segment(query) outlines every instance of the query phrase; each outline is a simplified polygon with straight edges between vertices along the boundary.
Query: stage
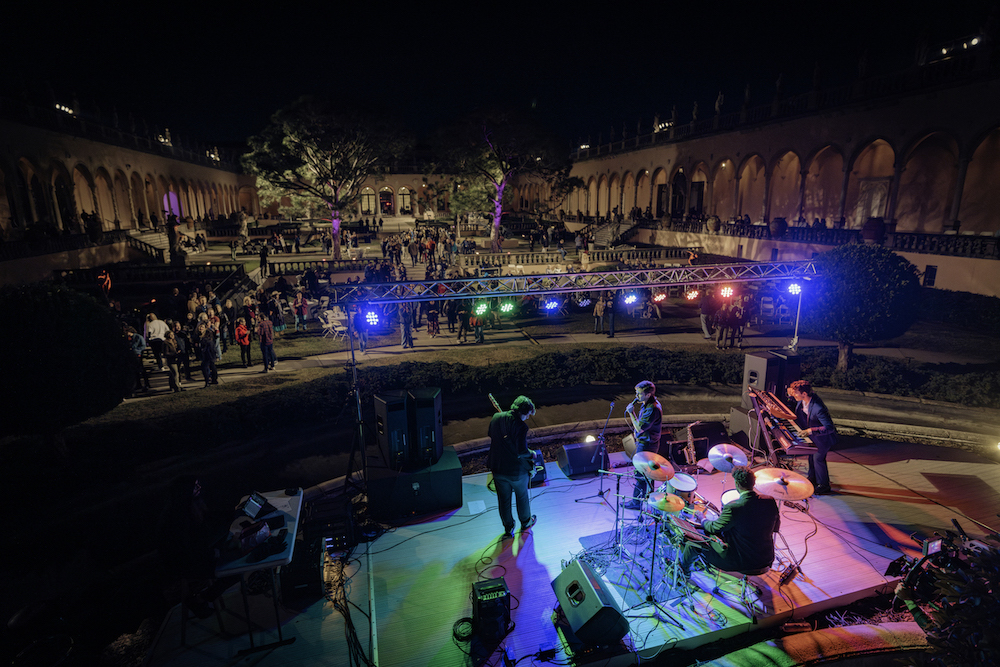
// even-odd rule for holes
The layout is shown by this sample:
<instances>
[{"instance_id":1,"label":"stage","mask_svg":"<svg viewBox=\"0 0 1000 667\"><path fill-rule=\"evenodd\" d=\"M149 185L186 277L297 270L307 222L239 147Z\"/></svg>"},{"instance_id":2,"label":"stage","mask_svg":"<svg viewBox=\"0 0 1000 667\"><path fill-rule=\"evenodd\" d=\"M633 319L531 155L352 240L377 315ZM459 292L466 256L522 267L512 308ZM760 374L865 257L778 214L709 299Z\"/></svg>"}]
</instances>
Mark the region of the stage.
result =
<instances>
[{"instance_id":1,"label":"stage","mask_svg":"<svg viewBox=\"0 0 1000 667\"><path fill-rule=\"evenodd\" d=\"M346 565L326 559L323 570L330 591L345 590L359 649L384 666L461 666L503 662L493 650L508 650L515 659L542 652L538 664L551 655L561 664L637 664L669 651L690 649L726 637L770 628L895 587L895 579L883 575L892 559L920 548L908 536L949 529L955 517L972 536L985 533L968 518L994 524L999 507L1000 465L961 451L919 445L869 442L865 445L840 447L828 457L836 494L798 502L802 509L781 504L781 534L775 538L777 556L770 572L750 579L761 591L750 606L743 606L738 579L724 575L719 594L713 594L715 573L694 572L697 590L688 594L669 577L670 548L662 549L665 532L657 532L659 558L653 559L651 518L638 522L636 512L624 512L622 549L615 540L615 475L603 478L608 503L592 497L600 490L600 478L569 480L554 463L547 464L548 481L531 490L533 512L539 519L532 531L505 542L487 473L462 477L462 507L393 528L373 542L360 544ZM552 583L567 562L578 557L592 565L628 622L628 633L610 648L597 649L574 642L565 619L560 618ZM253 656L254 665L347 665L351 648L345 638L345 621L330 599L318 598L310 604L281 604L284 637L296 637L295 643ZM227 634L219 634L216 618L188 620L185 646L180 645L180 609L176 607L164 621L149 660L152 665L217 665L237 662L236 652L248 645L238 587L233 589L222 613ZM496 648L493 642L470 638L473 583L502 577L509 589L512 627ZM733 488L732 478L719 472L699 475L697 492L718 506L722 491ZM251 616L264 625L263 642L274 634L270 599L264 591L252 596ZM801 571L781 585L780 577L792 562L799 562ZM620 490L630 496L632 480L624 475ZM613 466L626 464L621 454L612 456ZM374 632L365 616L373 613ZM344 598L330 594L343 607Z\"/></svg>"}]
</instances>

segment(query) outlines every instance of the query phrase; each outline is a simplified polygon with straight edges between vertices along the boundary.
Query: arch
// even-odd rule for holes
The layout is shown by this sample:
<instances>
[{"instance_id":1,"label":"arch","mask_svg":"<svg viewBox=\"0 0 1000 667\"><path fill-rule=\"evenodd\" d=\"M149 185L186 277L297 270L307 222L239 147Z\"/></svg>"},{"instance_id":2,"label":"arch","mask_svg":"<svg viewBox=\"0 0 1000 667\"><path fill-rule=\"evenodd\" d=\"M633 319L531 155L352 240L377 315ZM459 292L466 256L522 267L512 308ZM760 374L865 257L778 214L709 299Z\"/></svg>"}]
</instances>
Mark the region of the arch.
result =
<instances>
[{"instance_id":1,"label":"arch","mask_svg":"<svg viewBox=\"0 0 1000 667\"><path fill-rule=\"evenodd\" d=\"M109 230L115 228L117 219L115 202L114 201L112 180L110 175L104 167L99 167L95 173L95 188L97 204L96 212L101 224L102 230Z\"/></svg>"},{"instance_id":2,"label":"arch","mask_svg":"<svg viewBox=\"0 0 1000 667\"><path fill-rule=\"evenodd\" d=\"M701 218L706 212L706 198L709 180L708 173L708 167L702 160L694 164L691 174L690 193L688 208L696 218Z\"/></svg>"},{"instance_id":3,"label":"arch","mask_svg":"<svg viewBox=\"0 0 1000 667\"><path fill-rule=\"evenodd\" d=\"M607 214L610 215L614 212L621 213L622 183L621 178L617 172L610 174L608 179Z\"/></svg>"},{"instance_id":4,"label":"arch","mask_svg":"<svg viewBox=\"0 0 1000 667\"><path fill-rule=\"evenodd\" d=\"M609 193L609 184L607 175L602 174L598 179L597 188L597 196L595 200L595 215L605 217L610 209L608 203Z\"/></svg>"},{"instance_id":5,"label":"arch","mask_svg":"<svg viewBox=\"0 0 1000 667\"><path fill-rule=\"evenodd\" d=\"M653 172L651 179L651 186L653 201L653 213L655 218L662 218L668 215L669 211L669 188L667 185L667 171L662 167L657 167Z\"/></svg>"},{"instance_id":6,"label":"arch","mask_svg":"<svg viewBox=\"0 0 1000 667\"><path fill-rule=\"evenodd\" d=\"M843 187L844 155L836 146L829 144L816 150L807 161L805 188L802 216L807 220L823 219L833 221L839 219L839 206Z\"/></svg>"},{"instance_id":7,"label":"arch","mask_svg":"<svg viewBox=\"0 0 1000 667\"><path fill-rule=\"evenodd\" d=\"M622 203L621 212L627 217L631 217L632 213L636 207L636 188L635 177L632 172L628 171L623 175L622 190Z\"/></svg>"},{"instance_id":8,"label":"arch","mask_svg":"<svg viewBox=\"0 0 1000 667\"><path fill-rule=\"evenodd\" d=\"M77 205L77 214L82 220L82 213L86 212L88 213L92 212L96 213L95 186L93 179L86 167L80 163L74 167L73 176L74 195Z\"/></svg>"},{"instance_id":9,"label":"arch","mask_svg":"<svg viewBox=\"0 0 1000 667\"><path fill-rule=\"evenodd\" d=\"M959 212L962 230L995 233L1000 231L996 213L1000 208L1000 188L995 187L1000 180L1000 127L995 127L990 131L982 134L980 140L975 146L967 169Z\"/></svg>"},{"instance_id":10,"label":"arch","mask_svg":"<svg viewBox=\"0 0 1000 667\"><path fill-rule=\"evenodd\" d=\"M379 216L395 215L396 207L394 193L392 187L385 186L380 189L378 194L379 202Z\"/></svg>"},{"instance_id":11,"label":"arch","mask_svg":"<svg viewBox=\"0 0 1000 667\"><path fill-rule=\"evenodd\" d=\"M55 223L58 228L66 232L80 231L79 226L79 221L76 215L76 208L73 189L73 180L71 174L59 160L52 160L51 180L50 184L53 196Z\"/></svg>"},{"instance_id":12,"label":"arch","mask_svg":"<svg viewBox=\"0 0 1000 667\"><path fill-rule=\"evenodd\" d=\"M713 171L712 178L712 193L710 205L708 209L710 213L724 219L728 219L736 215L736 208L735 185L737 172L734 162L728 158L723 158L717 164Z\"/></svg>"},{"instance_id":13,"label":"arch","mask_svg":"<svg viewBox=\"0 0 1000 667\"><path fill-rule=\"evenodd\" d=\"M850 170L844 210L849 228L861 228L869 217L884 217L886 214L896 154L889 142L876 137L858 149L850 163Z\"/></svg>"},{"instance_id":14,"label":"arch","mask_svg":"<svg viewBox=\"0 0 1000 667\"><path fill-rule=\"evenodd\" d=\"M127 229L131 229L136 227L130 195L130 189L125 175L123 171L117 170L114 176L114 188L113 192L118 214L117 219L119 220L121 228Z\"/></svg>"},{"instance_id":15,"label":"arch","mask_svg":"<svg viewBox=\"0 0 1000 667\"><path fill-rule=\"evenodd\" d=\"M650 215L652 215L651 204L651 188L650 175L648 171L644 169L640 169L637 173L636 178L636 205L644 217L646 214L646 210L650 209Z\"/></svg>"},{"instance_id":16,"label":"arch","mask_svg":"<svg viewBox=\"0 0 1000 667\"><path fill-rule=\"evenodd\" d=\"M137 228L148 222L148 204L144 192L144 183L142 178L138 173L133 171L130 177L130 187L132 200L134 208L134 217Z\"/></svg>"},{"instance_id":17,"label":"arch","mask_svg":"<svg viewBox=\"0 0 1000 667\"><path fill-rule=\"evenodd\" d=\"M950 218L952 206L956 194L959 154L958 142L953 136L940 132L933 132L920 137L906 153L900 178L895 215L898 230L931 233L941 233L946 225L950 227L952 222Z\"/></svg>"},{"instance_id":18,"label":"arch","mask_svg":"<svg viewBox=\"0 0 1000 667\"><path fill-rule=\"evenodd\" d=\"M687 204L688 198L688 177L683 167L677 167L670 182L670 191L671 195L670 206L670 216L675 219L682 218L686 216L688 212Z\"/></svg>"},{"instance_id":19,"label":"arch","mask_svg":"<svg viewBox=\"0 0 1000 667\"><path fill-rule=\"evenodd\" d=\"M736 215L748 215L752 222L762 221L764 217L764 212L766 177L766 167L764 159L756 152L745 156L739 171L739 180L736 211Z\"/></svg>"},{"instance_id":20,"label":"arch","mask_svg":"<svg viewBox=\"0 0 1000 667\"><path fill-rule=\"evenodd\" d=\"M376 195L374 190L370 187L365 186L362 190L360 196L360 205L361 215L365 216L370 215L374 215L376 208Z\"/></svg>"},{"instance_id":21,"label":"arch","mask_svg":"<svg viewBox=\"0 0 1000 667\"><path fill-rule=\"evenodd\" d=\"M799 216L799 206L801 178L801 164L799 156L793 151L788 150L776 158L771 169L768 198L768 217L772 219L778 217L788 220L796 220Z\"/></svg>"},{"instance_id":22,"label":"arch","mask_svg":"<svg viewBox=\"0 0 1000 667\"><path fill-rule=\"evenodd\" d=\"M240 211L245 209L249 216L255 214L255 208L253 204L254 200L254 189L250 186L241 186L238 193L239 201L238 200Z\"/></svg>"}]
</instances>

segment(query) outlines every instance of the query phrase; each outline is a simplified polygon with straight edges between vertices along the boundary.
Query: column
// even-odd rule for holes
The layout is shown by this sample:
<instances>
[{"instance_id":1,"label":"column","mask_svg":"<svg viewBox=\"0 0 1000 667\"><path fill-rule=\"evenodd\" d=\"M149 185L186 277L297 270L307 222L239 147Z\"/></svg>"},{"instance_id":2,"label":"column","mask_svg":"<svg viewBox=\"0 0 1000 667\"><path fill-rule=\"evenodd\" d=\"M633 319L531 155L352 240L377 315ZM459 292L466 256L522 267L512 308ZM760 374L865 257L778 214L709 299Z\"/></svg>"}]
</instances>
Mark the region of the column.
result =
<instances>
[{"instance_id":1,"label":"column","mask_svg":"<svg viewBox=\"0 0 1000 667\"><path fill-rule=\"evenodd\" d=\"M960 223L959 216L961 203L967 171L970 160L964 158L959 160L956 181L955 196L951 206L950 219L953 224L953 228L957 231Z\"/></svg>"},{"instance_id":2,"label":"column","mask_svg":"<svg viewBox=\"0 0 1000 667\"><path fill-rule=\"evenodd\" d=\"M844 175L842 184L842 188L838 210L838 219L844 222L844 226L846 229L846 219L845 217L846 203L849 181L851 170L849 166L845 164L843 169Z\"/></svg>"},{"instance_id":3,"label":"column","mask_svg":"<svg viewBox=\"0 0 1000 667\"><path fill-rule=\"evenodd\" d=\"M806 184L808 173L808 169L800 170L799 199L797 209L797 221L803 221Z\"/></svg>"}]
</instances>

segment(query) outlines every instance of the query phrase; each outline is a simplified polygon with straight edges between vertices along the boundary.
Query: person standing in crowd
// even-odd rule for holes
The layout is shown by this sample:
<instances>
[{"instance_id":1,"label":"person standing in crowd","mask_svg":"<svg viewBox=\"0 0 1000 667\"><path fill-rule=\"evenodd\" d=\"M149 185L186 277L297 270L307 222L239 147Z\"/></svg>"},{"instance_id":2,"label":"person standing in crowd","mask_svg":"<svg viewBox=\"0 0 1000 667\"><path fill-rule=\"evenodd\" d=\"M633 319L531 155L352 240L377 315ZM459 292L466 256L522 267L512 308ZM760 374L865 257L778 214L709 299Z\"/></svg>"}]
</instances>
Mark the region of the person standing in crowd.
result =
<instances>
[{"instance_id":1,"label":"person standing in crowd","mask_svg":"<svg viewBox=\"0 0 1000 667\"><path fill-rule=\"evenodd\" d=\"M146 341L151 348L155 358L156 366L162 371L166 370L166 366L163 358L164 341L168 328L164 321L158 319L155 313L148 313L146 319L143 335Z\"/></svg>"},{"instance_id":2,"label":"person standing in crowd","mask_svg":"<svg viewBox=\"0 0 1000 667\"><path fill-rule=\"evenodd\" d=\"M412 305L405 303L399 305L399 315L401 330L401 344L403 349L413 348L412 325L412 316L410 310Z\"/></svg>"},{"instance_id":3,"label":"person standing in crowd","mask_svg":"<svg viewBox=\"0 0 1000 667\"><path fill-rule=\"evenodd\" d=\"M837 432L831 416L824 402L814 391L810 383L805 380L798 380L789 384L788 395L797 402L795 409L795 420L804 435L809 436L818 450L810 456L808 478L815 488L814 494L823 495L831 493L831 486L826 456L837 440Z\"/></svg>"},{"instance_id":4,"label":"person standing in crowd","mask_svg":"<svg viewBox=\"0 0 1000 667\"><path fill-rule=\"evenodd\" d=\"M608 296L605 306L605 316L609 324L607 337L611 338L615 338L615 314L617 302L617 292L613 290L608 293Z\"/></svg>"},{"instance_id":5,"label":"person standing in crowd","mask_svg":"<svg viewBox=\"0 0 1000 667\"><path fill-rule=\"evenodd\" d=\"M438 302L433 301L428 303L427 320L427 332L431 338L435 338L440 334L439 321L439 309Z\"/></svg>"},{"instance_id":6,"label":"person standing in crowd","mask_svg":"<svg viewBox=\"0 0 1000 667\"><path fill-rule=\"evenodd\" d=\"M631 424L636 445L636 452L658 452L662 426L662 406L655 396L656 390L655 384L648 380L644 380L635 385L635 398L625 409L627 419ZM636 470L636 482L634 490L633 499L624 505L625 509L634 510L641 510L641 504L649 489L645 475Z\"/></svg>"},{"instance_id":7,"label":"person standing in crowd","mask_svg":"<svg viewBox=\"0 0 1000 667\"><path fill-rule=\"evenodd\" d=\"M200 338L199 343L199 347L201 355L201 367L206 388L211 384L218 384L216 364L217 354L217 347L214 330L202 323L199 327Z\"/></svg>"},{"instance_id":8,"label":"person standing in crowd","mask_svg":"<svg viewBox=\"0 0 1000 667\"><path fill-rule=\"evenodd\" d=\"M601 296L595 299L595 304L593 313L594 321L594 334L604 334L604 325L603 327L605 309L606 305L603 297Z\"/></svg>"},{"instance_id":9,"label":"person standing in crowd","mask_svg":"<svg viewBox=\"0 0 1000 667\"><path fill-rule=\"evenodd\" d=\"M359 347L362 354L366 354L366 350L368 342L368 324L362 309L356 306L352 315L352 322L355 333L356 332L359 343Z\"/></svg>"},{"instance_id":10,"label":"person standing in crowd","mask_svg":"<svg viewBox=\"0 0 1000 667\"><path fill-rule=\"evenodd\" d=\"M534 452L527 447L527 436L529 429L526 422L536 411L535 406L529 398L522 395L514 400L509 411L496 413L491 420L488 432L491 441L487 464L492 473L498 499L499 512L504 529L503 539L512 539L515 526L511 503L513 493L522 532L526 532L536 523L537 517L530 512L529 482L534 464L533 460Z\"/></svg>"},{"instance_id":11,"label":"person standing in crowd","mask_svg":"<svg viewBox=\"0 0 1000 667\"><path fill-rule=\"evenodd\" d=\"M706 288L702 294L699 306L701 326L705 340L712 340L712 332L710 324L717 309L712 288Z\"/></svg>"},{"instance_id":12,"label":"person standing in crowd","mask_svg":"<svg viewBox=\"0 0 1000 667\"><path fill-rule=\"evenodd\" d=\"M259 318L257 329L258 338L262 354L264 368L260 373L266 373L275 370L276 356L273 348L274 338L274 329L271 321L266 315Z\"/></svg>"},{"instance_id":13,"label":"person standing in crowd","mask_svg":"<svg viewBox=\"0 0 1000 667\"><path fill-rule=\"evenodd\" d=\"M267 243L263 243L261 247L259 256L260 258L260 267L261 277L266 278L268 275L269 267L268 263L269 247Z\"/></svg>"},{"instance_id":14,"label":"person standing in crowd","mask_svg":"<svg viewBox=\"0 0 1000 667\"><path fill-rule=\"evenodd\" d=\"M456 333L456 326L458 311L458 304L457 300L450 300L446 302L444 309L447 320L449 333Z\"/></svg>"},{"instance_id":15,"label":"person standing in crowd","mask_svg":"<svg viewBox=\"0 0 1000 667\"><path fill-rule=\"evenodd\" d=\"M236 321L235 335L238 346L239 344L241 360L244 368L252 367L250 340L250 334L245 321L244 317L238 317Z\"/></svg>"},{"instance_id":16,"label":"person standing in crowd","mask_svg":"<svg viewBox=\"0 0 1000 667\"><path fill-rule=\"evenodd\" d=\"M142 360L142 355L146 348L146 340L136 330L131 327L127 327L126 330L127 339L135 361L134 372L135 370L135 379L132 394L134 396L135 391L149 391L150 384L148 375Z\"/></svg>"},{"instance_id":17,"label":"person standing in crowd","mask_svg":"<svg viewBox=\"0 0 1000 667\"><path fill-rule=\"evenodd\" d=\"M295 331L297 332L301 325L302 331L306 331L306 322L308 314L308 302L301 288L296 291L293 299L292 308L294 313L295 321Z\"/></svg>"},{"instance_id":18,"label":"person standing in crowd","mask_svg":"<svg viewBox=\"0 0 1000 667\"><path fill-rule=\"evenodd\" d=\"M179 351L177 342L173 331L168 330L164 342L164 353L166 361L168 365L169 373L168 377L170 389L175 393L181 391L179 369Z\"/></svg>"}]
</instances>

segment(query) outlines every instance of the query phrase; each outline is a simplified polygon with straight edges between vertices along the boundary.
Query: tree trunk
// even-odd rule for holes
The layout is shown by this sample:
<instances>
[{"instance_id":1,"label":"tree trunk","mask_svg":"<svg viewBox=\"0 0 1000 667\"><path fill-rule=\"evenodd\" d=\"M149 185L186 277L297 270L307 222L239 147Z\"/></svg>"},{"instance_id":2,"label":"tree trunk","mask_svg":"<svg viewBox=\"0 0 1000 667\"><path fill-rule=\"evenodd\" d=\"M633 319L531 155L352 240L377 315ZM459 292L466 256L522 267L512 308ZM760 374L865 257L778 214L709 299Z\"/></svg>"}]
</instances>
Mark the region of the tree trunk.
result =
<instances>
[{"instance_id":1,"label":"tree trunk","mask_svg":"<svg viewBox=\"0 0 1000 667\"><path fill-rule=\"evenodd\" d=\"M331 217L331 227L333 255L333 260L341 260L341 255L340 227L341 225L340 211L333 204L328 204Z\"/></svg>"},{"instance_id":2,"label":"tree trunk","mask_svg":"<svg viewBox=\"0 0 1000 667\"><path fill-rule=\"evenodd\" d=\"M852 359L853 351L853 343L838 342L838 352L839 352L836 370L843 372L846 372L849 368Z\"/></svg>"},{"instance_id":3,"label":"tree trunk","mask_svg":"<svg viewBox=\"0 0 1000 667\"><path fill-rule=\"evenodd\" d=\"M502 246L500 240L500 232L503 204L502 204L505 187L505 181L500 181L496 186L496 198L494 202L494 221L493 219L494 232L493 239L491 243L493 253L498 253L502 251Z\"/></svg>"}]
</instances>

